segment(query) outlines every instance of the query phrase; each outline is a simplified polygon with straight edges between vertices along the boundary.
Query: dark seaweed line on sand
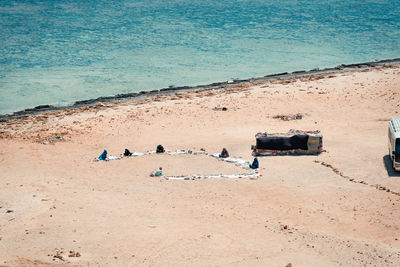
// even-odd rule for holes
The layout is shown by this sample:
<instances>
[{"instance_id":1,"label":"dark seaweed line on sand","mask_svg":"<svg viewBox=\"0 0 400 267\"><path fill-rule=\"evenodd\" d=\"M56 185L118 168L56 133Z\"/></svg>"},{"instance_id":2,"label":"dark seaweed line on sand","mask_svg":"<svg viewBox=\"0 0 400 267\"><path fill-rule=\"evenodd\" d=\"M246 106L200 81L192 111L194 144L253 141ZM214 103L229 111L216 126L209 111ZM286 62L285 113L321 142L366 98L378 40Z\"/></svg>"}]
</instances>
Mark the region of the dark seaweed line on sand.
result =
<instances>
[{"instance_id":1,"label":"dark seaweed line on sand","mask_svg":"<svg viewBox=\"0 0 400 267\"><path fill-rule=\"evenodd\" d=\"M361 68L374 67L378 66L400 64L400 58L395 58L393 59L389 59L377 61L351 64L344 64L330 68L295 71L290 73L287 72L267 75L262 77L258 77L246 79L241 79L230 81L218 82L205 85L173 87L170 87L157 90L145 91L141 91L137 93L118 94L114 96L106 96L93 99L78 101L71 105L64 106L42 105L26 109L9 114L0 115L0 122L21 117L24 116L37 114L50 111L73 109L100 103L110 103L123 102L132 99L145 98L153 96L174 94L178 92L199 90L202 91L225 88L234 85L238 85L244 83L249 83L271 81L285 79L305 77L313 75L334 73L349 70L353 70Z\"/></svg>"}]
</instances>

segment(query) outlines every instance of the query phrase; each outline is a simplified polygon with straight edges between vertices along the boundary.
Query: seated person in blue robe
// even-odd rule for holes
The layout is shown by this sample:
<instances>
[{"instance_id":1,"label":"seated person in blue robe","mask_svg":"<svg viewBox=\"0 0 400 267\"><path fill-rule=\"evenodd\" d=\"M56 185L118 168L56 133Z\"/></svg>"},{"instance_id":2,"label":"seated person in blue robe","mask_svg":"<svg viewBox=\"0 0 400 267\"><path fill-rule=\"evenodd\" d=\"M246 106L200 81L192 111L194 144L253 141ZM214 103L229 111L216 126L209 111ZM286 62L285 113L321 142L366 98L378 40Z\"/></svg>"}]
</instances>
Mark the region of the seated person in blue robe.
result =
<instances>
[{"instance_id":1,"label":"seated person in blue robe","mask_svg":"<svg viewBox=\"0 0 400 267\"><path fill-rule=\"evenodd\" d=\"M253 163L248 166L252 169L256 169L259 168L259 163L257 158L254 158Z\"/></svg>"},{"instance_id":2,"label":"seated person in blue robe","mask_svg":"<svg viewBox=\"0 0 400 267\"><path fill-rule=\"evenodd\" d=\"M107 160L107 150L104 150L102 154L100 155L98 159L101 160Z\"/></svg>"}]
</instances>

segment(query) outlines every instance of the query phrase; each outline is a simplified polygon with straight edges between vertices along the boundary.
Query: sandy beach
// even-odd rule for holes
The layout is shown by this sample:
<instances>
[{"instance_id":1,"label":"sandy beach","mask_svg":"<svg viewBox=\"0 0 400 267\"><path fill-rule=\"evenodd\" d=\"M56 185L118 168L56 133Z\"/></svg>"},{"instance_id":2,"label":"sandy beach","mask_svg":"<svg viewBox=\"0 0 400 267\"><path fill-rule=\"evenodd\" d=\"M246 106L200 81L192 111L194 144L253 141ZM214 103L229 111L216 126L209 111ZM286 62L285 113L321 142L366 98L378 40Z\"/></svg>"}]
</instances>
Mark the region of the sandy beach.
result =
<instances>
[{"instance_id":1,"label":"sandy beach","mask_svg":"<svg viewBox=\"0 0 400 267\"><path fill-rule=\"evenodd\" d=\"M388 122L392 116L400 116L400 64L394 64L290 79L234 85L222 89L181 92L118 103L104 103L73 109L59 110L7 120L0 124L0 266L98 266L288 266L400 266L400 174L393 171L388 155L387 141ZM260 157L260 177L256 179L203 179L175 181L148 175L162 165L165 175L216 174L238 174L244 172L240 167L202 155L153 155L102 162L92 161L106 149L110 155L118 156L127 148L133 152L146 152L161 144L168 150L204 150L210 153L219 153L224 146L232 157L252 160L250 146L255 143L256 132L286 132L290 129L320 130L324 137L324 152L316 156L282 156ZM274 116L291 115L302 113L303 119L284 121Z\"/></svg>"}]
</instances>

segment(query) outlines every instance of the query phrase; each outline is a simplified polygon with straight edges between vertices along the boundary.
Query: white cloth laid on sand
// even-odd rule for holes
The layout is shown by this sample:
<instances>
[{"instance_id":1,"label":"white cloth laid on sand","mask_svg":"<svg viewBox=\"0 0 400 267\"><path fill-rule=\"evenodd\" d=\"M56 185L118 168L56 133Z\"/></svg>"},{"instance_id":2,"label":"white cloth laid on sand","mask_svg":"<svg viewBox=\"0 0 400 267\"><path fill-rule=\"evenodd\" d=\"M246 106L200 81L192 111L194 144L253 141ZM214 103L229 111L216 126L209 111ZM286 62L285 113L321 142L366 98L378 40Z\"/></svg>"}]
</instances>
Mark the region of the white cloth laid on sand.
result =
<instances>
[{"instance_id":1,"label":"white cloth laid on sand","mask_svg":"<svg viewBox=\"0 0 400 267\"><path fill-rule=\"evenodd\" d=\"M164 176L165 179L170 180L193 180L197 179L216 178L246 178L255 179L261 175L258 173L251 173L249 174L229 174L223 175L225 174L215 175L197 175L177 176Z\"/></svg>"},{"instance_id":2,"label":"white cloth laid on sand","mask_svg":"<svg viewBox=\"0 0 400 267\"><path fill-rule=\"evenodd\" d=\"M121 157L117 156L107 156L107 159L105 161L114 160L119 160L123 158L129 158L142 156L149 155L156 155L154 154L160 155L164 154L171 155L206 155L230 163L232 163L246 170L253 170L249 168L250 160L245 160L240 158L236 158L232 157L224 158L219 157L219 153L208 153L202 150L200 151L195 151L187 150L189 151L181 150L176 151L166 151L162 153L158 153L155 151L148 151L144 153L138 152L132 153L132 156L125 156ZM223 175L225 174L211 175L198 175L176 176L164 176L165 179L170 180L191 180L205 178L246 178L255 179L261 175L257 172L251 172L253 173L239 174L231 174ZM95 159L94 161L104 161L104 160Z\"/></svg>"},{"instance_id":3,"label":"white cloth laid on sand","mask_svg":"<svg viewBox=\"0 0 400 267\"><path fill-rule=\"evenodd\" d=\"M134 157L143 156L144 154L145 153L135 152L133 154L132 152L132 157Z\"/></svg>"},{"instance_id":4,"label":"white cloth laid on sand","mask_svg":"<svg viewBox=\"0 0 400 267\"><path fill-rule=\"evenodd\" d=\"M121 157L117 156L107 156L105 160L101 160L97 158L92 161L104 162L112 160L118 160L122 159Z\"/></svg>"},{"instance_id":5,"label":"white cloth laid on sand","mask_svg":"<svg viewBox=\"0 0 400 267\"><path fill-rule=\"evenodd\" d=\"M246 160L239 158L227 157L229 158L221 158L218 153L215 153L211 154L207 154L210 156L226 162L233 163L236 165L241 167L247 170L250 169L248 166L250 164L250 160Z\"/></svg>"}]
</instances>

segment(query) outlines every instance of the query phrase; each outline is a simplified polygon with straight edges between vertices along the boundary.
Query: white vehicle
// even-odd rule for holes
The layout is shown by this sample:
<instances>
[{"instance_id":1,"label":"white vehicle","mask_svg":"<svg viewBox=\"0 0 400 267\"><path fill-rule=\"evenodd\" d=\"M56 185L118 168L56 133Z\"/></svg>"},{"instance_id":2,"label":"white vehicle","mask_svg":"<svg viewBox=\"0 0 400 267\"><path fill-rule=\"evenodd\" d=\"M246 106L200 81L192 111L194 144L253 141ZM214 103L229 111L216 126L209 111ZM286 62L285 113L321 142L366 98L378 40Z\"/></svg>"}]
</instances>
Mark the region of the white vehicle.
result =
<instances>
[{"instance_id":1,"label":"white vehicle","mask_svg":"<svg viewBox=\"0 0 400 267\"><path fill-rule=\"evenodd\" d=\"M389 130L388 134L389 142L388 147L389 145L389 155L391 158L393 163L393 167L396 171L400 171L400 118L392 118L389 123Z\"/></svg>"}]
</instances>

